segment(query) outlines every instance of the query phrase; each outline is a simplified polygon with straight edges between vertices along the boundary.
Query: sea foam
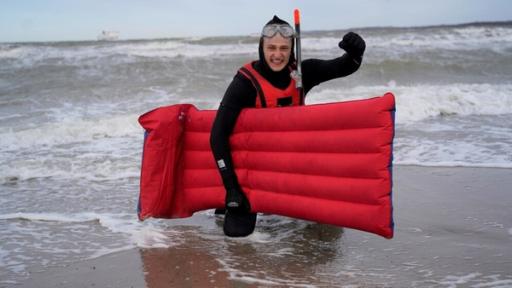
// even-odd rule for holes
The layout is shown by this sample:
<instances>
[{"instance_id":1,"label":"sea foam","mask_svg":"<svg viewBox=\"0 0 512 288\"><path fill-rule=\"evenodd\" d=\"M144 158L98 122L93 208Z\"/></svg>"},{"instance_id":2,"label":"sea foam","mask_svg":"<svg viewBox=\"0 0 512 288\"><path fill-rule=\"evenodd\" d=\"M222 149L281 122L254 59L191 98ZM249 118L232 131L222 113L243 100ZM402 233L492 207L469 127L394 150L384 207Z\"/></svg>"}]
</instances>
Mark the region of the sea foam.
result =
<instances>
[{"instance_id":1,"label":"sea foam","mask_svg":"<svg viewBox=\"0 0 512 288\"><path fill-rule=\"evenodd\" d=\"M395 95L397 112L395 116L397 124L404 124L433 117L451 115L489 115L512 114L512 84L465 84L439 85L416 85L412 86L400 85L393 81L390 81L387 86L358 86L353 88L343 89L327 89L313 90L308 96L306 102L310 104L361 99L372 97L380 96L387 92L391 92Z\"/></svg>"}]
</instances>

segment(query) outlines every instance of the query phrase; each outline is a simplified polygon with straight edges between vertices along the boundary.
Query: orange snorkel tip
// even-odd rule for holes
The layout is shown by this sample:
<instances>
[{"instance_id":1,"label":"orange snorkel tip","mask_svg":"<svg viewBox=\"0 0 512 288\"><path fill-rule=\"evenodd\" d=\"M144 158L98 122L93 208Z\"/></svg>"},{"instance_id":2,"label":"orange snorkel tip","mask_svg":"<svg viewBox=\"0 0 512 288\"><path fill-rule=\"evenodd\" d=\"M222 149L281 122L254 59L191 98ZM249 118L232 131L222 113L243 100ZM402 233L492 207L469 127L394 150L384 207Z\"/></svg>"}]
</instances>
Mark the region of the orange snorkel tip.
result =
<instances>
[{"instance_id":1,"label":"orange snorkel tip","mask_svg":"<svg viewBox=\"0 0 512 288\"><path fill-rule=\"evenodd\" d=\"M295 9L294 12L294 21L295 25L299 25L300 23L300 13L299 9Z\"/></svg>"}]
</instances>

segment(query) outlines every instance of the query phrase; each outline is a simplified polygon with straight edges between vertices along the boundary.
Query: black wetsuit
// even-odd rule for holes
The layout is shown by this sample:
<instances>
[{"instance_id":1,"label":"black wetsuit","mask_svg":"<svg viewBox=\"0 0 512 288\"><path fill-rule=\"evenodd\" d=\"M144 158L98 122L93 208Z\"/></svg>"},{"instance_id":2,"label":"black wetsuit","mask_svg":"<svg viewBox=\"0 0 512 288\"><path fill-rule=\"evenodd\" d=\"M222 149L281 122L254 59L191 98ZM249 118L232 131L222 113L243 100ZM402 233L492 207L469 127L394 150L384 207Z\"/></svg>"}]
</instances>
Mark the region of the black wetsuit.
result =
<instances>
[{"instance_id":1,"label":"black wetsuit","mask_svg":"<svg viewBox=\"0 0 512 288\"><path fill-rule=\"evenodd\" d=\"M238 72L226 91L219 108L212 128L210 141L213 153L216 160L223 159L226 167L220 170L223 182L226 190L233 189L240 189L233 167L229 142L229 138L238 117L242 109L256 106L256 90L250 80ZM329 80L346 76L351 74L358 70L362 58L354 59L345 53L343 56L330 60L309 59L302 61L302 69L304 93L306 94L315 86L321 83ZM260 61L254 62L253 67L274 86L281 89L287 88L290 83L291 79L288 72L282 73L269 72L267 68L261 65Z\"/></svg>"}]
</instances>

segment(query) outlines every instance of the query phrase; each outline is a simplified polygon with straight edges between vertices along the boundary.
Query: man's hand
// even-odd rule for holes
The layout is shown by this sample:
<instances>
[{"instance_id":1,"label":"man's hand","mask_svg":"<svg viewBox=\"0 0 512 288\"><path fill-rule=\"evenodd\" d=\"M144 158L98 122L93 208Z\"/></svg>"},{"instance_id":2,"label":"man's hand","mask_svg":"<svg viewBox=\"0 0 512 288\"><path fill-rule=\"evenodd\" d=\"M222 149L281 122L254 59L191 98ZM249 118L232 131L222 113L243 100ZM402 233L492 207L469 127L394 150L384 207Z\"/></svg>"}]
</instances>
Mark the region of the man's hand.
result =
<instances>
[{"instance_id":1,"label":"man's hand","mask_svg":"<svg viewBox=\"0 0 512 288\"><path fill-rule=\"evenodd\" d=\"M355 59L359 59L363 56L366 46L365 42L362 37L357 34L353 32L348 32L350 33L345 34L342 40L343 41L340 41L338 45L340 48L345 50L351 57Z\"/></svg>"}]
</instances>

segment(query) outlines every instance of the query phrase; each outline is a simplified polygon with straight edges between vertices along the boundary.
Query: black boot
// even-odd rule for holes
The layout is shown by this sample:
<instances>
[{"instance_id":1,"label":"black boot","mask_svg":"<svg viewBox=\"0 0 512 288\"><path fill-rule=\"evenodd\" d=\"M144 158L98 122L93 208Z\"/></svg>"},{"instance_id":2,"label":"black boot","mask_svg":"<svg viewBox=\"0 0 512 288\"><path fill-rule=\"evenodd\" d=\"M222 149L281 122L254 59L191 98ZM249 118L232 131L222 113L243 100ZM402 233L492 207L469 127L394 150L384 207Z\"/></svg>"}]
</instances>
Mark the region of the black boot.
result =
<instances>
[{"instance_id":1,"label":"black boot","mask_svg":"<svg viewBox=\"0 0 512 288\"><path fill-rule=\"evenodd\" d=\"M248 212L240 211L236 210L228 209L225 216L224 221L223 229L226 236L233 237L244 237L249 235L253 233L256 224L257 214Z\"/></svg>"}]
</instances>

